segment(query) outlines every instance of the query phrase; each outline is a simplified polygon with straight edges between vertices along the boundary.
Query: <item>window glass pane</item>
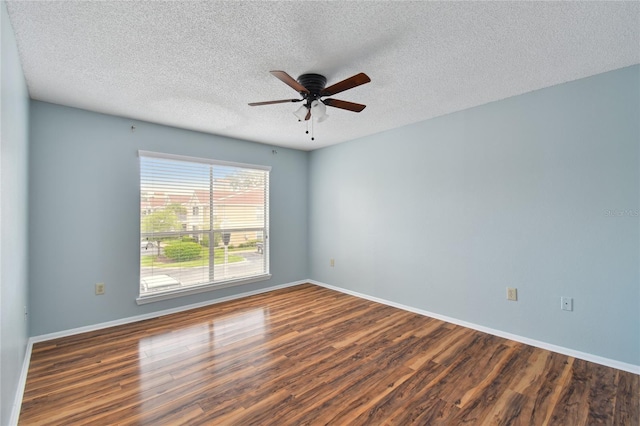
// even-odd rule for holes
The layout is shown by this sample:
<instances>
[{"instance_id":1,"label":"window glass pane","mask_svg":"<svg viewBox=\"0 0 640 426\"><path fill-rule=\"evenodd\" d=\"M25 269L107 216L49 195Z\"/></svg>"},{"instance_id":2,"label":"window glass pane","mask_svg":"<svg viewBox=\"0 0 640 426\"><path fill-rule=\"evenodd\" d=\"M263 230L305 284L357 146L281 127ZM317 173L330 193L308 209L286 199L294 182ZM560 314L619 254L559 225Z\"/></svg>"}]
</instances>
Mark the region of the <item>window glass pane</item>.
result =
<instances>
[{"instance_id":1,"label":"window glass pane","mask_svg":"<svg viewBox=\"0 0 640 426\"><path fill-rule=\"evenodd\" d=\"M268 273L266 266L266 262L265 249L263 237L264 233L263 229L253 229L239 232L214 233L216 241L215 252L215 277L216 281L222 281L247 277ZM227 247L223 244L228 241Z\"/></svg>"},{"instance_id":2,"label":"window glass pane","mask_svg":"<svg viewBox=\"0 0 640 426\"><path fill-rule=\"evenodd\" d=\"M233 229L264 226L264 212L266 204L266 195L265 191L266 179L266 172L259 170L251 170L228 167L219 167L214 169L213 192L214 215L216 219L214 223L214 229Z\"/></svg>"},{"instance_id":3,"label":"window glass pane","mask_svg":"<svg viewBox=\"0 0 640 426\"><path fill-rule=\"evenodd\" d=\"M141 157L140 161L141 183L141 212L144 212L141 224L141 232L150 233L196 229L205 230L209 229L211 166L207 164L189 163L164 159Z\"/></svg>"},{"instance_id":4,"label":"window glass pane","mask_svg":"<svg viewBox=\"0 0 640 426\"><path fill-rule=\"evenodd\" d=\"M140 295L178 290L187 287L214 284L218 285L227 281L269 274L267 237L268 233L268 170L220 164L210 160L196 161L169 158L163 154L140 154L140 189L141 205L140 212L141 270Z\"/></svg>"}]
</instances>

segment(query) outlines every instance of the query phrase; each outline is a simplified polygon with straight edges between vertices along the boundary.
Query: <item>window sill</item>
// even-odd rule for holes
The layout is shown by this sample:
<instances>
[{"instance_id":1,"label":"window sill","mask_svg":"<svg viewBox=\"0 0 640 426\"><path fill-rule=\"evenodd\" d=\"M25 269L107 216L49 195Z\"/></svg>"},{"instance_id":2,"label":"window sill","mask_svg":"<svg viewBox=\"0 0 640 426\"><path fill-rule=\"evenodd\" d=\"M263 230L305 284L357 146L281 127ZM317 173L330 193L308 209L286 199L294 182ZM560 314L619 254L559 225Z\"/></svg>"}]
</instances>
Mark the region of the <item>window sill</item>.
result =
<instances>
[{"instance_id":1,"label":"window sill","mask_svg":"<svg viewBox=\"0 0 640 426\"><path fill-rule=\"evenodd\" d=\"M172 299L190 295L202 293L235 286L251 283L263 281L271 279L271 273L263 275L218 283L205 284L188 288L181 289L140 296L136 299L136 303L140 305Z\"/></svg>"}]
</instances>

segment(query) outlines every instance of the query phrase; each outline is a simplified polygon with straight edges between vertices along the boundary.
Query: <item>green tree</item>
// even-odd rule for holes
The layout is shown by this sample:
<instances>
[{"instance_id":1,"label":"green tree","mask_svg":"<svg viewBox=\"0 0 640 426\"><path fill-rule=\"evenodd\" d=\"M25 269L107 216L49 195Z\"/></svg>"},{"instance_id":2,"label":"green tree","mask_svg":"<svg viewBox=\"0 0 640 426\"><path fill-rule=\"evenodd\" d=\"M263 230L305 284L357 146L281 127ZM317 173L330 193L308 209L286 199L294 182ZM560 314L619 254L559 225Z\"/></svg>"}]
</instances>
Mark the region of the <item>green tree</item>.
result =
<instances>
[{"instance_id":1,"label":"green tree","mask_svg":"<svg viewBox=\"0 0 640 426\"><path fill-rule=\"evenodd\" d=\"M240 191L247 190L258 187L264 186L264 173L260 172L252 173L244 171L246 172L241 172L232 174L226 177L229 179L231 188L235 191Z\"/></svg>"},{"instance_id":2,"label":"green tree","mask_svg":"<svg viewBox=\"0 0 640 426\"><path fill-rule=\"evenodd\" d=\"M142 232L147 233L155 233L176 231L180 224L179 223L178 216L175 208L167 208L160 210L158 210L144 217L142 224ZM154 236L152 241L155 241L157 248L157 255L160 257L161 253L160 242L169 239L173 237L166 237Z\"/></svg>"},{"instance_id":3,"label":"green tree","mask_svg":"<svg viewBox=\"0 0 640 426\"><path fill-rule=\"evenodd\" d=\"M168 205L165 209L174 213L178 219L181 216L186 216L187 212L187 211L186 207L179 205L181 204L174 203L169 205Z\"/></svg>"},{"instance_id":4,"label":"green tree","mask_svg":"<svg viewBox=\"0 0 640 426\"><path fill-rule=\"evenodd\" d=\"M144 217L142 227L143 232L147 233L162 232L175 231L179 225L178 217L174 210L170 209L161 209L163 210L158 210Z\"/></svg>"}]
</instances>

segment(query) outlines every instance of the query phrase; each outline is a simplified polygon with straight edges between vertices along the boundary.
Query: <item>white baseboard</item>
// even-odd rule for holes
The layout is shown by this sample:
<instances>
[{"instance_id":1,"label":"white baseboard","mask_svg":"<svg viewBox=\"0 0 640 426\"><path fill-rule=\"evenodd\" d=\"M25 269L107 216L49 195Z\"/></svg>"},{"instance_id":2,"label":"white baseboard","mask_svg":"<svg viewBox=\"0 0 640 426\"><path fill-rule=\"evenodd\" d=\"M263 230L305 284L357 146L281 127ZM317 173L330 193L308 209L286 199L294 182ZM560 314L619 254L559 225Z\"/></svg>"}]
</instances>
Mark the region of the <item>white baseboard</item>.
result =
<instances>
[{"instance_id":1,"label":"white baseboard","mask_svg":"<svg viewBox=\"0 0 640 426\"><path fill-rule=\"evenodd\" d=\"M9 426L17 426L23 397L26 383L29 364L31 356L33 343L30 337L28 340L22 367L18 382L18 384L13 406L9 422Z\"/></svg>"},{"instance_id":2,"label":"white baseboard","mask_svg":"<svg viewBox=\"0 0 640 426\"><path fill-rule=\"evenodd\" d=\"M307 282L323 287L343 293L368 300L440 320L493 335L565 355L606 366L636 374L640 374L640 365L635 365L587 353L529 338L498 330L439 314L372 296L327 284L313 280Z\"/></svg>"},{"instance_id":3,"label":"white baseboard","mask_svg":"<svg viewBox=\"0 0 640 426\"><path fill-rule=\"evenodd\" d=\"M197 303L135 316L77 328L36 336L30 339L34 343L55 339L111 327L127 324L189 310L251 296L293 286L308 283L309 279L269 287L261 289L237 294L229 296Z\"/></svg>"},{"instance_id":4,"label":"white baseboard","mask_svg":"<svg viewBox=\"0 0 640 426\"><path fill-rule=\"evenodd\" d=\"M28 339L27 346L13 406L9 424L13 426L17 425L22 403L33 345L36 343L98 330L102 329L131 323L158 317L225 302L285 288L308 283L308 279L299 281L277 285L257 290L237 294L229 296L174 308L102 323L32 337Z\"/></svg>"}]
</instances>

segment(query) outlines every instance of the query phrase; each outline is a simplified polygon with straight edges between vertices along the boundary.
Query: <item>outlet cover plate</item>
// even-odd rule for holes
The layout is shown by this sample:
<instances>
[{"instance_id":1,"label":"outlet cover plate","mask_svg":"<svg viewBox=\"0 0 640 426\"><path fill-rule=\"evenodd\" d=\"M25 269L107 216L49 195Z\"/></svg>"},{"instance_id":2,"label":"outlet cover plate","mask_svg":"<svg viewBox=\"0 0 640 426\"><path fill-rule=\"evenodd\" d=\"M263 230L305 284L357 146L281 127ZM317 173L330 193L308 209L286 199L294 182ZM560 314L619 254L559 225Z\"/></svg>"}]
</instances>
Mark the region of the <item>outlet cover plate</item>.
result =
<instances>
[{"instance_id":1,"label":"outlet cover plate","mask_svg":"<svg viewBox=\"0 0 640 426\"><path fill-rule=\"evenodd\" d=\"M507 300L513 301L517 301L517 289L515 288L507 288Z\"/></svg>"},{"instance_id":2,"label":"outlet cover plate","mask_svg":"<svg viewBox=\"0 0 640 426\"><path fill-rule=\"evenodd\" d=\"M104 295L105 293L105 284L103 283L96 283L95 288L95 294L98 295Z\"/></svg>"},{"instance_id":3,"label":"outlet cover plate","mask_svg":"<svg viewBox=\"0 0 640 426\"><path fill-rule=\"evenodd\" d=\"M561 297L561 309L567 311L572 311L573 309L573 299L570 297Z\"/></svg>"}]
</instances>

